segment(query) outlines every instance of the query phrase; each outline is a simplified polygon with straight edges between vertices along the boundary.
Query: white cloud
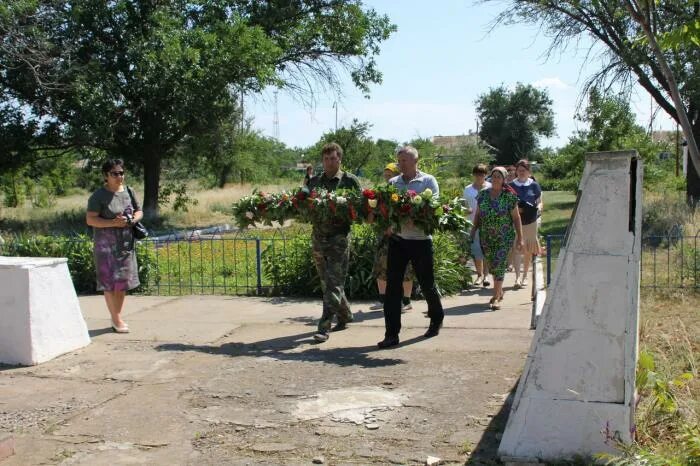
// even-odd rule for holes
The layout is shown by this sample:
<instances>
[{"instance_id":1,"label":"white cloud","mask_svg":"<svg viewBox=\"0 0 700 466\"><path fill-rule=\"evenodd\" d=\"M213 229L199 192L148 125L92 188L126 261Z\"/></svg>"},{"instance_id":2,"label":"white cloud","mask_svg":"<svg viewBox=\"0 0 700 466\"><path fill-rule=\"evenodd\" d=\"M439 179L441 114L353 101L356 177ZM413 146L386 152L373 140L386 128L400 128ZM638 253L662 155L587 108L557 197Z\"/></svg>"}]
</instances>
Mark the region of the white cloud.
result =
<instances>
[{"instance_id":1,"label":"white cloud","mask_svg":"<svg viewBox=\"0 0 700 466\"><path fill-rule=\"evenodd\" d=\"M566 83L558 77L546 77L533 82L533 86L538 87L544 87L549 88L553 90L567 90L573 87Z\"/></svg>"}]
</instances>

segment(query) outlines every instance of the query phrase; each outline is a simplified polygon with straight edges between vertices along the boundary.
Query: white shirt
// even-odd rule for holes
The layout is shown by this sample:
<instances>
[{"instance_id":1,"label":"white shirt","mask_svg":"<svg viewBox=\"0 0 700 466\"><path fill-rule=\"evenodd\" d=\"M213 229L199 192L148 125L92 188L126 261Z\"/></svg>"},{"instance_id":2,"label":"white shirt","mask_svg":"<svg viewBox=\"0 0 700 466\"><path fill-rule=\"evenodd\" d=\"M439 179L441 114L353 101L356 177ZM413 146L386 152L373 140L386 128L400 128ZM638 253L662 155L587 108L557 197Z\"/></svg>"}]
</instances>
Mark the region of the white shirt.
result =
<instances>
[{"instance_id":1,"label":"white shirt","mask_svg":"<svg viewBox=\"0 0 700 466\"><path fill-rule=\"evenodd\" d=\"M476 213L477 203L477 197L480 191L487 189L492 187L491 182L485 181L481 189L477 190L473 184L468 185L464 190L463 194L463 198L467 204L468 208L470 209L469 220L474 223Z\"/></svg>"},{"instance_id":2,"label":"white shirt","mask_svg":"<svg viewBox=\"0 0 700 466\"><path fill-rule=\"evenodd\" d=\"M390 179L388 183L393 185L400 191L412 190L419 194L429 188L432 192L432 196L435 200L439 198L439 187L437 181L434 176L417 170L416 175L411 179L407 183L402 174ZM401 231L396 234L404 239L413 240L420 240L431 239L431 236L426 234L423 230L413 225L401 224Z\"/></svg>"}]
</instances>

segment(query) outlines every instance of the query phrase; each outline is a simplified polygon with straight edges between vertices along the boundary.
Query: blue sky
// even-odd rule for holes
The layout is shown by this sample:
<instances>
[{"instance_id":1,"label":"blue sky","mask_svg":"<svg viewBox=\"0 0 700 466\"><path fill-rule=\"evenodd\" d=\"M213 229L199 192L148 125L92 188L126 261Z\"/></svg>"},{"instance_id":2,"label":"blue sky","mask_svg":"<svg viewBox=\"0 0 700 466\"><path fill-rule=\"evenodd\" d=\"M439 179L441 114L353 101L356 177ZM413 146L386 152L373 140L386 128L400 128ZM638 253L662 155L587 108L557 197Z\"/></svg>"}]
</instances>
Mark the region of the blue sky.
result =
<instances>
[{"instance_id":1,"label":"blue sky","mask_svg":"<svg viewBox=\"0 0 700 466\"><path fill-rule=\"evenodd\" d=\"M469 0L367 0L364 4L388 16L399 29L383 45L377 61L383 76L383 84L372 86L370 99L365 99L346 76L341 98L329 92L319 92L313 108L282 92L278 92L279 139L292 147L304 147L315 143L323 133L335 127L334 102L338 102L338 127L348 125L354 118L372 123L371 137L393 139L404 142L417 137L463 134L476 129L475 101L479 95L501 84L511 86L518 82L546 88L553 101L557 136L542 141L542 145L556 147L564 145L572 133L581 123L574 120L579 95L585 79L598 69L598 61L592 60L584 65L588 43L569 47L565 53L545 59L544 55L550 40L539 35L535 26L500 26L489 33L490 23L505 3L478 4ZM274 107L273 94L271 89L259 96L248 96L246 104L249 115L254 117L254 126L267 135L273 135ZM647 94L642 89L632 97L631 104L640 124L648 127L651 103ZM670 129L675 127L662 111L654 121L654 129Z\"/></svg>"}]
</instances>

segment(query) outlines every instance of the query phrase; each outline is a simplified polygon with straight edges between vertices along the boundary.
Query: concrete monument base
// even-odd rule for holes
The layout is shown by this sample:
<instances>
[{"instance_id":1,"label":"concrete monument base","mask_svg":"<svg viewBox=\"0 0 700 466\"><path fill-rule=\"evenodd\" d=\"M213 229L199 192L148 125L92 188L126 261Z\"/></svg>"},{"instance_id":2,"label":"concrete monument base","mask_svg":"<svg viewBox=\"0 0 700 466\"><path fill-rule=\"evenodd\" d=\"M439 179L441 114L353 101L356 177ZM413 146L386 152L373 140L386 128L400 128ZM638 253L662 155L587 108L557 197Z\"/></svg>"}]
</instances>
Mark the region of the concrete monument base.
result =
<instances>
[{"instance_id":1,"label":"concrete monument base","mask_svg":"<svg viewBox=\"0 0 700 466\"><path fill-rule=\"evenodd\" d=\"M49 360L64 353L87 346L90 342L87 326L83 318L65 258L0 257L0 363L27 365L35 365Z\"/></svg>"},{"instance_id":2,"label":"concrete monument base","mask_svg":"<svg viewBox=\"0 0 700 466\"><path fill-rule=\"evenodd\" d=\"M500 458L507 463L549 462L616 452L619 444L631 442L634 428L635 374L637 351L639 282L641 247L642 166L635 151L588 154L576 205L558 261L553 281L547 292L541 315L536 321L536 332L499 449Z\"/></svg>"}]
</instances>

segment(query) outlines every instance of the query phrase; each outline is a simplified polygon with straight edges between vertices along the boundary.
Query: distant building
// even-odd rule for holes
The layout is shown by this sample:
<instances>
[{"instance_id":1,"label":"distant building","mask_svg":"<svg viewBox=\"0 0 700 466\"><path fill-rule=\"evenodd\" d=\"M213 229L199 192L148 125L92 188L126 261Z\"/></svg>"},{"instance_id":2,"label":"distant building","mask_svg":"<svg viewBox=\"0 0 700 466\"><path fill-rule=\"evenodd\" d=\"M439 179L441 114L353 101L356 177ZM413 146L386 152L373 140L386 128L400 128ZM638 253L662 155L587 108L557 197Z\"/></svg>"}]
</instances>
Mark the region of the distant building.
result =
<instances>
[{"instance_id":1,"label":"distant building","mask_svg":"<svg viewBox=\"0 0 700 466\"><path fill-rule=\"evenodd\" d=\"M684 139L682 131L678 133L674 130L660 130L658 131L652 131L651 137L654 142L661 142L670 144L675 146L678 136L679 143L682 143Z\"/></svg>"},{"instance_id":2,"label":"distant building","mask_svg":"<svg viewBox=\"0 0 700 466\"><path fill-rule=\"evenodd\" d=\"M477 133L471 133L466 135L442 136L440 135L432 137L432 143L439 147L449 150L458 148L467 145L475 145L479 142Z\"/></svg>"}]
</instances>

